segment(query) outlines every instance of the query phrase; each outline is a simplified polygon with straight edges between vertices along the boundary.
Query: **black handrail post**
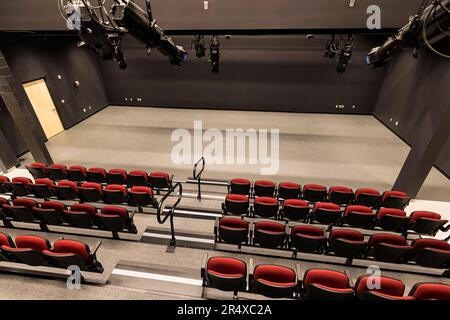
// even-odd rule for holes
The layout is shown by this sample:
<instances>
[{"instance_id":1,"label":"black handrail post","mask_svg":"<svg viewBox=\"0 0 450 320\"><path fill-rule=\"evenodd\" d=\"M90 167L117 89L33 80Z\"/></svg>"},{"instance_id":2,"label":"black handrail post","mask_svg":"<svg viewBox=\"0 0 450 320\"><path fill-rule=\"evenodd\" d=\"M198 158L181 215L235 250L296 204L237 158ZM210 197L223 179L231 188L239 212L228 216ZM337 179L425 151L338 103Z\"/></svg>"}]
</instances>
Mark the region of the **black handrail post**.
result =
<instances>
[{"instance_id":1,"label":"black handrail post","mask_svg":"<svg viewBox=\"0 0 450 320\"><path fill-rule=\"evenodd\" d=\"M201 175L205 168L205 160L203 156L194 166L193 171L193 177L194 181L196 178L198 185L198 192L197 199L200 200L201 200ZM202 168L199 173L197 173L197 169L198 165L201 161L202 163Z\"/></svg>"},{"instance_id":2,"label":"black handrail post","mask_svg":"<svg viewBox=\"0 0 450 320\"><path fill-rule=\"evenodd\" d=\"M182 198L182 183L177 183L172 187L171 187L164 197L160 201L158 205L157 214L157 219L158 223L163 224L170 218L171 233L172 239L171 237L170 244L168 250L170 252L174 252L176 245L176 239L175 234L173 217L177 206L180 202ZM163 205L166 199L174 192L176 188L179 188L178 197L176 202L165 216L161 219L161 213L165 210Z\"/></svg>"}]
</instances>

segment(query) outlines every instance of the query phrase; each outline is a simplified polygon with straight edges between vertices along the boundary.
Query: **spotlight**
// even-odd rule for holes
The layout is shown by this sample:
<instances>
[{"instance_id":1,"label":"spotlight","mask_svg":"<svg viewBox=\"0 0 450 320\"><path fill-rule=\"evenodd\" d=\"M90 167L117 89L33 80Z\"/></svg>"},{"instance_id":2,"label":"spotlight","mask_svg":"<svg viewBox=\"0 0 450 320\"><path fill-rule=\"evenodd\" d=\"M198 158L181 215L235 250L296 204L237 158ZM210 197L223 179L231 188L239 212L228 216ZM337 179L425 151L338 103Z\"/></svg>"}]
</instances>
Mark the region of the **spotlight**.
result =
<instances>
[{"instance_id":1,"label":"spotlight","mask_svg":"<svg viewBox=\"0 0 450 320\"><path fill-rule=\"evenodd\" d=\"M211 67L212 67L211 71L214 73L218 73L219 71L220 51L220 46L219 37L216 35L214 35L210 45L210 53Z\"/></svg>"},{"instance_id":2,"label":"spotlight","mask_svg":"<svg viewBox=\"0 0 450 320\"><path fill-rule=\"evenodd\" d=\"M329 41L328 39L325 50L324 57L329 57L327 58L333 59L338 51L339 49L339 44L337 40L336 41L335 36L334 33Z\"/></svg>"},{"instance_id":3,"label":"spotlight","mask_svg":"<svg viewBox=\"0 0 450 320\"><path fill-rule=\"evenodd\" d=\"M347 41L344 45L340 53L338 61L337 71L338 73L342 73L346 71L347 66L350 61L352 56L353 46L353 38L350 34Z\"/></svg>"},{"instance_id":4,"label":"spotlight","mask_svg":"<svg viewBox=\"0 0 450 320\"><path fill-rule=\"evenodd\" d=\"M196 54L197 57L200 58L204 57L206 53L206 48L203 35L197 35L193 41L192 42L191 46L194 50Z\"/></svg>"}]
</instances>

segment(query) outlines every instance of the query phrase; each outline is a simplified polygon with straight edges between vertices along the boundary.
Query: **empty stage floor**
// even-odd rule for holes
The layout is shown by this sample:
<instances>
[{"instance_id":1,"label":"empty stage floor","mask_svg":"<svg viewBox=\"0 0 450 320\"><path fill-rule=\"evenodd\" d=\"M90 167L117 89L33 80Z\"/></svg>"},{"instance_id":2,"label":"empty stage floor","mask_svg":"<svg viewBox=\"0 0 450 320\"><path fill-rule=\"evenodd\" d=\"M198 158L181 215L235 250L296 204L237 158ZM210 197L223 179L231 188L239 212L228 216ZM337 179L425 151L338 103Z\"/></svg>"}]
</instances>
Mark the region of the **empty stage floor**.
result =
<instances>
[{"instance_id":1,"label":"empty stage floor","mask_svg":"<svg viewBox=\"0 0 450 320\"><path fill-rule=\"evenodd\" d=\"M372 116L315 114L180 109L111 106L88 119L52 138L47 144L54 162L72 165L79 164L88 167L98 166L108 168L142 169L149 171L163 170L175 174L175 178L182 179L192 175L192 165L176 165L171 162L171 151L176 142L171 141L171 134L175 129L186 128L192 132L195 120L202 120L204 129L215 128L222 130L239 128L272 129L280 129L280 156L279 171L277 175L264 177L276 181L292 181L302 183L318 183L326 185L344 185L355 188L362 187L370 187L382 190L391 189L410 148ZM225 179L235 177L260 178L260 165L217 165L207 164L203 177ZM433 168L417 198L441 201L450 201L450 181L437 170Z\"/></svg>"}]
</instances>

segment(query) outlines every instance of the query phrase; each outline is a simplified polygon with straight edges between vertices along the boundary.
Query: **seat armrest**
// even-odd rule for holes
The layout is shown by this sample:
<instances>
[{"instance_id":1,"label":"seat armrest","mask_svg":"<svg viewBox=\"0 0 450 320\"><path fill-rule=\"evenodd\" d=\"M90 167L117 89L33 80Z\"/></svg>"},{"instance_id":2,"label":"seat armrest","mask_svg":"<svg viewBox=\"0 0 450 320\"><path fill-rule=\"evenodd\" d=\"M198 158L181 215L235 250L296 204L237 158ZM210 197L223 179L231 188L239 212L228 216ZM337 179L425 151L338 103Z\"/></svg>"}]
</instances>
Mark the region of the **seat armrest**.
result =
<instances>
[{"instance_id":1,"label":"seat armrest","mask_svg":"<svg viewBox=\"0 0 450 320\"><path fill-rule=\"evenodd\" d=\"M248 274L248 278L249 292L252 292L253 290L254 274L254 263L253 258L250 258L249 263Z\"/></svg>"},{"instance_id":2,"label":"seat armrest","mask_svg":"<svg viewBox=\"0 0 450 320\"><path fill-rule=\"evenodd\" d=\"M219 219L220 218L216 217L214 227L214 233L216 236L217 238L218 233L219 223Z\"/></svg>"},{"instance_id":3,"label":"seat armrest","mask_svg":"<svg viewBox=\"0 0 450 320\"><path fill-rule=\"evenodd\" d=\"M201 278L204 279L207 266L208 256L208 255L206 252L203 257L203 259L201 267Z\"/></svg>"},{"instance_id":4,"label":"seat armrest","mask_svg":"<svg viewBox=\"0 0 450 320\"><path fill-rule=\"evenodd\" d=\"M134 215L137 213L137 209L132 209L134 210L130 213L129 218L132 219L133 219Z\"/></svg>"},{"instance_id":5,"label":"seat armrest","mask_svg":"<svg viewBox=\"0 0 450 320\"><path fill-rule=\"evenodd\" d=\"M95 246L92 252L92 255L95 256L96 254L96 253L102 244L102 241L98 241Z\"/></svg>"},{"instance_id":6,"label":"seat armrest","mask_svg":"<svg viewBox=\"0 0 450 320\"><path fill-rule=\"evenodd\" d=\"M300 264L297 263L295 266L297 277L297 281L299 288L301 287L303 280L303 271Z\"/></svg>"},{"instance_id":7,"label":"seat armrest","mask_svg":"<svg viewBox=\"0 0 450 320\"><path fill-rule=\"evenodd\" d=\"M348 270L346 270L344 271L347 276L348 276L349 280L349 284L351 288L354 288L355 283L354 282L352 277Z\"/></svg>"}]
</instances>

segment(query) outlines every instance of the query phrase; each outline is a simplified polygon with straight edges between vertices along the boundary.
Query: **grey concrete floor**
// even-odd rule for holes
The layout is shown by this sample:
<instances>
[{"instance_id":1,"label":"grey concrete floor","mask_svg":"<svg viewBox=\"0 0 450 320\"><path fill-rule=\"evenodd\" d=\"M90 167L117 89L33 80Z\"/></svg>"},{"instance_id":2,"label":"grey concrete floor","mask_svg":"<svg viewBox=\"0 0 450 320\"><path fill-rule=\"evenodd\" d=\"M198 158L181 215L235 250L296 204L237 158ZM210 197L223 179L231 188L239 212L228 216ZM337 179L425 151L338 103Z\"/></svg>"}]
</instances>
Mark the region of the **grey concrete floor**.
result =
<instances>
[{"instance_id":1,"label":"grey concrete floor","mask_svg":"<svg viewBox=\"0 0 450 320\"><path fill-rule=\"evenodd\" d=\"M277 175L264 178L276 181L288 180L303 183L321 183L329 186L342 184L352 187L372 187L381 190L390 189L410 148L371 116L274 113L119 107L109 107L83 122L51 139L47 144L55 162L71 165L98 166L109 168L117 167L127 169L162 170L174 173L176 178L183 179L191 175L192 165L176 165L171 162L170 153L175 143L170 140L173 130L180 128L192 129L194 120L202 120L204 129L217 128L221 130L232 128L280 129L280 168ZM135 290L109 284L102 286L83 285L81 290L67 290L64 281L58 281L0 273L1 299L174 299L179 297L168 294L155 293L150 290ZM174 253L166 253L166 246L135 242L101 239L103 243L97 257L109 271L121 260L194 268L200 269L204 254L233 256L248 260L252 255L226 253L179 247ZM207 165L204 178L215 178L246 177L252 179L260 178L259 167L250 165L216 165ZM420 193L419 198L444 201L450 201L450 182L437 171L433 169ZM212 221L176 219L175 225L188 231L212 232ZM405 282L408 290L415 283L421 281L450 281L445 279L414 275L389 273ZM255 263L271 263L294 266L293 260L255 256ZM7 229L1 230L13 236L20 234L39 234L54 240L61 236L39 232ZM156 226L155 215L138 217L150 225ZM202 203L212 208L220 208L220 202L207 200ZM302 262L303 269L323 266L313 262ZM350 272L355 281L364 270L358 269ZM185 205L195 205L195 199L183 199ZM71 236L70 238L83 240L83 236ZM89 243L94 243L97 238L89 238ZM340 266L332 266L337 270L342 270Z\"/></svg>"}]
</instances>

